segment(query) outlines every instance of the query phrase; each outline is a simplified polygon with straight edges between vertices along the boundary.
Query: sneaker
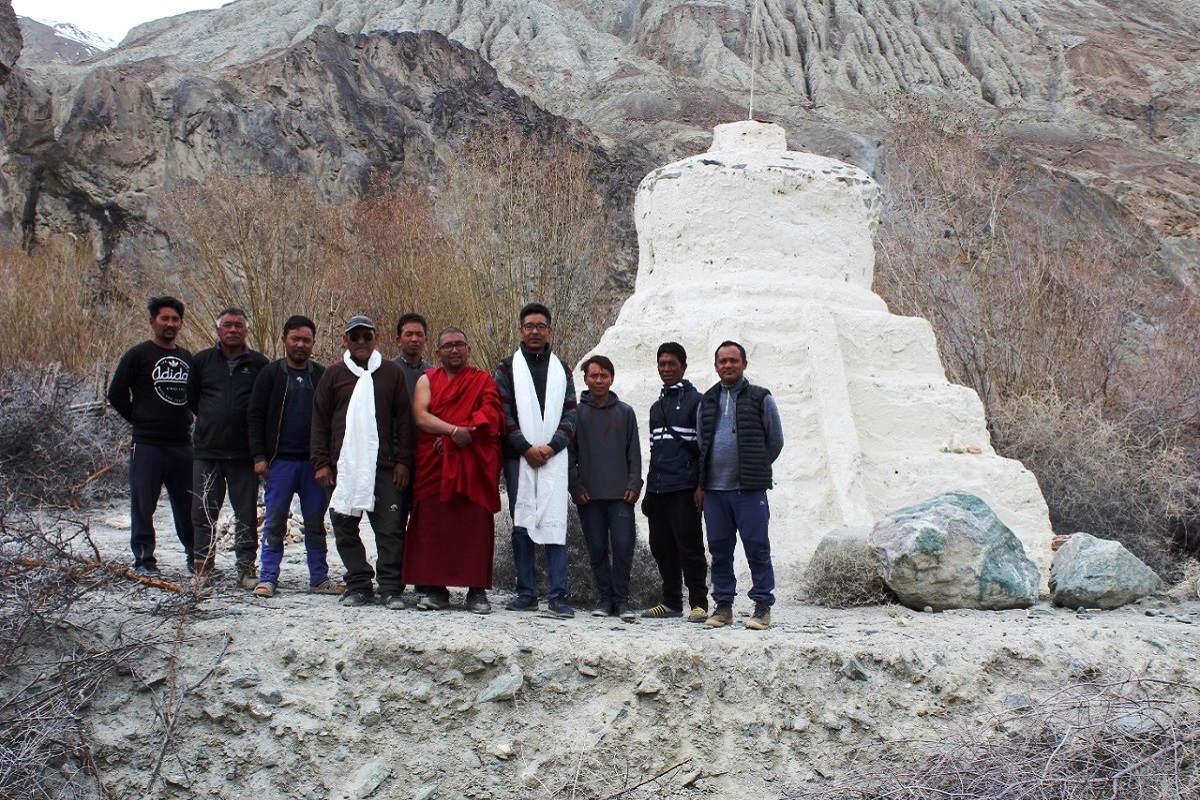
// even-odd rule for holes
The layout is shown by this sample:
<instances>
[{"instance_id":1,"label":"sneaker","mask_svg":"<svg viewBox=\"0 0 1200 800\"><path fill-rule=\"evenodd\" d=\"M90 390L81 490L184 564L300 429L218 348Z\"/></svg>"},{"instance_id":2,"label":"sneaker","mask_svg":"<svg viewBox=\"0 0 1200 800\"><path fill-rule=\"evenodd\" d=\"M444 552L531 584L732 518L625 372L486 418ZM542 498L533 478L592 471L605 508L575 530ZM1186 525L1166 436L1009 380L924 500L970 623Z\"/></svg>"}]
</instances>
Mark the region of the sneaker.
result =
<instances>
[{"instance_id":1,"label":"sneaker","mask_svg":"<svg viewBox=\"0 0 1200 800\"><path fill-rule=\"evenodd\" d=\"M682 611L670 608L661 603L640 613L642 618L658 619L671 618L678 618L682 616Z\"/></svg>"},{"instance_id":2,"label":"sneaker","mask_svg":"<svg viewBox=\"0 0 1200 800\"><path fill-rule=\"evenodd\" d=\"M548 601L548 607L547 611L548 615L560 619L571 619L575 617L575 611L564 599L557 599Z\"/></svg>"},{"instance_id":3,"label":"sneaker","mask_svg":"<svg viewBox=\"0 0 1200 800\"><path fill-rule=\"evenodd\" d=\"M343 593L339 601L342 606L351 607L358 607L367 605L371 601L372 597L370 593L362 590L351 590Z\"/></svg>"},{"instance_id":4,"label":"sneaker","mask_svg":"<svg viewBox=\"0 0 1200 800\"><path fill-rule=\"evenodd\" d=\"M435 590L430 592L421 598L420 601L416 604L416 608L423 611L440 610L448 608L450 600L449 593Z\"/></svg>"},{"instance_id":5,"label":"sneaker","mask_svg":"<svg viewBox=\"0 0 1200 800\"><path fill-rule=\"evenodd\" d=\"M311 593L336 595L344 592L344 585L336 582L331 578L327 578L326 580L318 584L308 586L308 591Z\"/></svg>"},{"instance_id":6,"label":"sneaker","mask_svg":"<svg viewBox=\"0 0 1200 800\"><path fill-rule=\"evenodd\" d=\"M591 616L596 617L606 617L610 616L612 609L610 604L606 603L600 603L602 604L595 606L591 612Z\"/></svg>"},{"instance_id":7,"label":"sneaker","mask_svg":"<svg viewBox=\"0 0 1200 800\"><path fill-rule=\"evenodd\" d=\"M706 608L698 606L692 608L687 616L687 621L693 623L705 623L708 617L708 612Z\"/></svg>"},{"instance_id":8,"label":"sneaker","mask_svg":"<svg viewBox=\"0 0 1200 800\"><path fill-rule=\"evenodd\" d=\"M473 613L483 615L492 613L492 606L484 589L470 589L467 594L465 602L465 606L467 610Z\"/></svg>"},{"instance_id":9,"label":"sneaker","mask_svg":"<svg viewBox=\"0 0 1200 800\"><path fill-rule=\"evenodd\" d=\"M405 610L405 604L403 600L402 593L398 592L382 592L380 598L382 605L390 610Z\"/></svg>"},{"instance_id":10,"label":"sneaker","mask_svg":"<svg viewBox=\"0 0 1200 800\"><path fill-rule=\"evenodd\" d=\"M536 597L524 595L520 595L506 605L506 610L517 611L538 611L538 602Z\"/></svg>"},{"instance_id":11,"label":"sneaker","mask_svg":"<svg viewBox=\"0 0 1200 800\"><path fill-rule=\"evenodd\" d=\"M257 567L254 564L238 565L237 583L241 587L250 590L256 589L259 583Z\"/></svg>"},{"instance_id":12,"label":"sneaker","mask_svg":"<svg viewBox=\"0 0 1200 800\"><path fill-rule=\"evenodd\" d=\"M765 630L769 628L771 624L771 606L764 602L759 601L755 603L755 609L750 619L746 622L745 627L752 630Z\"/></svg>"},{"instance_id":13,"label":"sneaker","mask_svg":"<svg viewBox=\"0 0 1200 800\"><path fill-rule=\"evenodd\" d=\"M621 620L627 622L635 622L638 617L637 613L627 604L623 603L618 605L616 611Z\"/></svg>"},{"instance_id":14,"label":"sneaker","mask_svg":"<svg viewBox=\"0 0 1200 800\"><path fill-rule=\"evenodd\" d=\"M718 603L715 609L706 621L706 625L716 628L725 626L731 623L733 619L732 605L729 603Z\"/></svg>"},{"instance_id":15,"label":"sneaker","mask_svg":"<svg viewBox=\"0 0 1200 800\"><path fill-rule=\"evenodd\" d=\"M252 591L256 596L267 597L272 597L275 595L277 587L276 583L269 581L259 581Z\"/></svg>"},{"instance_id":16,"label":"sneaker","mask_svg":"<svg viewBox=\"0 0 1200 800\"><path fill-rule=\"evenodd\" d=\"M161 579L161 573L156 567L144 566L135 566L132 571L135 576L146 579Z\"/></svg>"}]
</instances>

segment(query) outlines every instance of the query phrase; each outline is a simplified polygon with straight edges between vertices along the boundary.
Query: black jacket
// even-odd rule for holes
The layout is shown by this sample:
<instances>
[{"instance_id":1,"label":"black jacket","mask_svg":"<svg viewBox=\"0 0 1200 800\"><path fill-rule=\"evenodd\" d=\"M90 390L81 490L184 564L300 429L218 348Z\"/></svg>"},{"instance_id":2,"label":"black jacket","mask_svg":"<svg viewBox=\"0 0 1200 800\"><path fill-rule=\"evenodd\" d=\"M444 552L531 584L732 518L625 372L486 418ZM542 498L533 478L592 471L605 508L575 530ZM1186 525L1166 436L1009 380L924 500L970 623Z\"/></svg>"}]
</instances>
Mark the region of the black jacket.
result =
<instances>
[{"instance_id":1,"label":"black jacket","mask_svg":"<svg viewBox=\"0 0 1200 800\"><path fill-rule=\"evenodd\" d=\"M194 358L188 384L188 405L196 417L193 440L195 458L203 459L250 458L247 413L251 393L258 374L268 362L265 356L253 350L244 353L232 361L227 360L216 346L200 351Z\"/></svg>"},{"instance_id":2,"label":"black jacket","mask_svg":"<svg viewBox=\"0 0 1200 800\"><path fill-rule=\"evenodd\" d=\"M646 483L648 493L663 493L696 489L699 483L698 411L702 395L689 381L683 380L680 384L662 389L659 399L652 404L649 411L650 445L650 460Z\"/></svg>"},{"instance_id":3,"label":"black jacket","mask_svg":"<svg viewBox=\"0 0 1200 800\"><path fill-rule=\"evenodd\" d=\"M259 373L253 387L248 408L248 433L250 454L254 461L273 461L278 451L278 441L282 420L282 414L290 384L286 359L278 359L262 369ZM311 385L314 390L326 368L314 361L308 360L307 370Z\"/></svg>"}]
</instances>

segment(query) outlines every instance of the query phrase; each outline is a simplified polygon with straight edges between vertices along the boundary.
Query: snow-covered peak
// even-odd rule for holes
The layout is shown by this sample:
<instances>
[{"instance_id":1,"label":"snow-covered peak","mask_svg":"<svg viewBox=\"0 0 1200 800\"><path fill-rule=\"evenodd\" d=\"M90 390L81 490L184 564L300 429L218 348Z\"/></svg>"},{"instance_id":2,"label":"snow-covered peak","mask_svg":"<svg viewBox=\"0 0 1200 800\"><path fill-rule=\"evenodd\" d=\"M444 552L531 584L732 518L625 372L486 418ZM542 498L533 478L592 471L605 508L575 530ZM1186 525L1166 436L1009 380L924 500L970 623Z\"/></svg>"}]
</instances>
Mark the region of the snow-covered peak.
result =
<instances>
[{"instance_id":1,"label":"snow-covered peak","mask_svg":"<svg viewBox=\"0 0 1200 800\"><path fill-rule=\"evenodd\" d=\"M118 43L97 33L83 29L72 23L30 18L48 27L52 28L57 35L68 40L74 41L99 51L107 51L115 48Z\"/></svg>"}]
</instances>

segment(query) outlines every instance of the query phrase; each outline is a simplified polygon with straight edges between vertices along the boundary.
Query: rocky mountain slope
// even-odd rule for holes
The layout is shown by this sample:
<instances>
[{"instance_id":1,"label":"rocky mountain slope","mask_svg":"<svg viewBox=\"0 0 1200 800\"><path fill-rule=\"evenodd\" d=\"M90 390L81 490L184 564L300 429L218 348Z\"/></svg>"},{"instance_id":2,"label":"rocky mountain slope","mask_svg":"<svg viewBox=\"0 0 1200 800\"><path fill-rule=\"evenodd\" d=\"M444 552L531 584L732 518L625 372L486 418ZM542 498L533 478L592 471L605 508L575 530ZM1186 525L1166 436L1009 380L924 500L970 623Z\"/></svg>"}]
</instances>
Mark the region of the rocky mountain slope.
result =
<instances>
[{"instance_id":1,"label":"rocky mountain slope","mask_svg":"<svg viewBox=\"0 0 1200 800\"><path fill-rule=\"evenodd\" d=\"M656 164L704 149L713 124L747 117L753 94L753 115L786 125L791 145L877 169L877 145L904 99L915 98L997 126L1022 150L1069 181L1116 200L1159 236L1163 267L1187 283L1194 282L1200 247L1200 168L1195 163L1200 144L1200 19L1191 0L1046 0L951 2L944 0L764 0L760 3L602 0L467 0L457 3L293 0L239 0L222 8L153 22L136 28L119 48L78 67L50 67L26 57L18 66L33 78L32 92L5 107L20 129L33 125L40 133L32 148L8 127L7 191L2 198L11 228L31 196L27 189L39 165L48 175L41 214L46 223L68 226L81 215L65 198L82 198L92 211L110 206L136 218L148 214L157 185L215 167L221 159L180 159L175 134L182 123L165 110L182 88L185 107L202 85L267 87L258 77L275 69L272 86L316 116L342 116L350 139L364 102L338 103L362 92L368 106L381 99L380 86L351 80L329 92L329 34L314 34L321 25L345 32L438 30L493 65L502 84L556 114L580 121L610 146L645 146ZM79 153L79 131L109 127L117 117L143 129L157 145L158 170L147 170L145 140L137 135L130 156L111 165L113 177L93 181L79 165L58 175L46 152ZM259 109L258 126L270 117L295 117L285 104ZM359 148L350 148L369 160L396 154L386 148ZM324 68L290 71L276 66L297 63L326 59ZM343 131L334 130L338 142L323 157L336 159ZM221 102L245 105L250 97L227 95ZM320 160L321 142L301 160ZM341 186L354 177L322 178ZM341 51L347 70L356 62ZM43 147L57 136L58 148Z\"/></svg>"}]
</instances>

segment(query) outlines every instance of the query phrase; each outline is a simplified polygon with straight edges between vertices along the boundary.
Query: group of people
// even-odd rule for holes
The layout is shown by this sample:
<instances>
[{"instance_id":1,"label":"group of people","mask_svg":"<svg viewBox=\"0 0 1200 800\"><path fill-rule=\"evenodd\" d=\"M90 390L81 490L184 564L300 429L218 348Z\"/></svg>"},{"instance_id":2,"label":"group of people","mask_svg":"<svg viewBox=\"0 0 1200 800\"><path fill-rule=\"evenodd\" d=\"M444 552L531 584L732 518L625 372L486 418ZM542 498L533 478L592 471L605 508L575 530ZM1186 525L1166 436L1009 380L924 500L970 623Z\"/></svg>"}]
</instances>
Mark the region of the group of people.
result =
<instances>
[{"instance_id":1,"label":"group of people","mask_svg":"<svg viewBox=\"0 0 1200 800\"><path fill-rule=\"evenodd\" d=\"M746 353L741 344L726 340L714 352L718 382L703 395L686 379L687 353L679 343L663 343L656 356L663 391L649 410L651 451L644 496L637 414L611 390L616 371L610 359L596 354L581 365L586 388L577 399L571 367L553 351L552 313L544 304L528 303L519 313L520 348L489 373L472 365L469 336L457 326L440 331L434 344L438 366L425 360L429 329L423 316L408 312L396 324L397 358L382 358L378 327L365 315L352 316L342 330L342 359L325 368L311 359L318 327L305 315L290 316L281 330L284 357L272 362L247 346L247 313L233 306L217 314L215 345L193 355L176 342L184 321L184 304L171 296L149 300L151 338L127 351L112 375L108 401L132 426L130 486L132 569L141 578L158 579L153 513L165 486L189 569L201 583L215 579L214 527L227 494L233 509L236 583L266 598L278 592L286 525L294 497L300 500L310 592L339 594L343 606L363 606L377 599L387 608L404 609L403 591L413 585L421 611L448 607L451 587L465 587L467 610L490 614L495 515L500 509L499 481L503 475L511 518L517 596L505 607L516 612L540 609L534 553L541 544L547 564L546 614L573 618L567 583L568 500L578 508L599 600L593 616L681 618L719 628L733 621L735 541L740 536L752 578L752 630L770 627L774 585L768 530L772 465L784 445L778 409L769 391L745 380ZM638 499L649 526L650 549L662 577L662 602L637 614L629 597ZM328 511L344 573L342 583L329 576L325 516ZM377 556L373 567L359 533L363 513L374 531ZM257 490L261 479L265 509L259 560ZM710 555L714 608L707 604Z\"/></svg>"}]
</instances>

